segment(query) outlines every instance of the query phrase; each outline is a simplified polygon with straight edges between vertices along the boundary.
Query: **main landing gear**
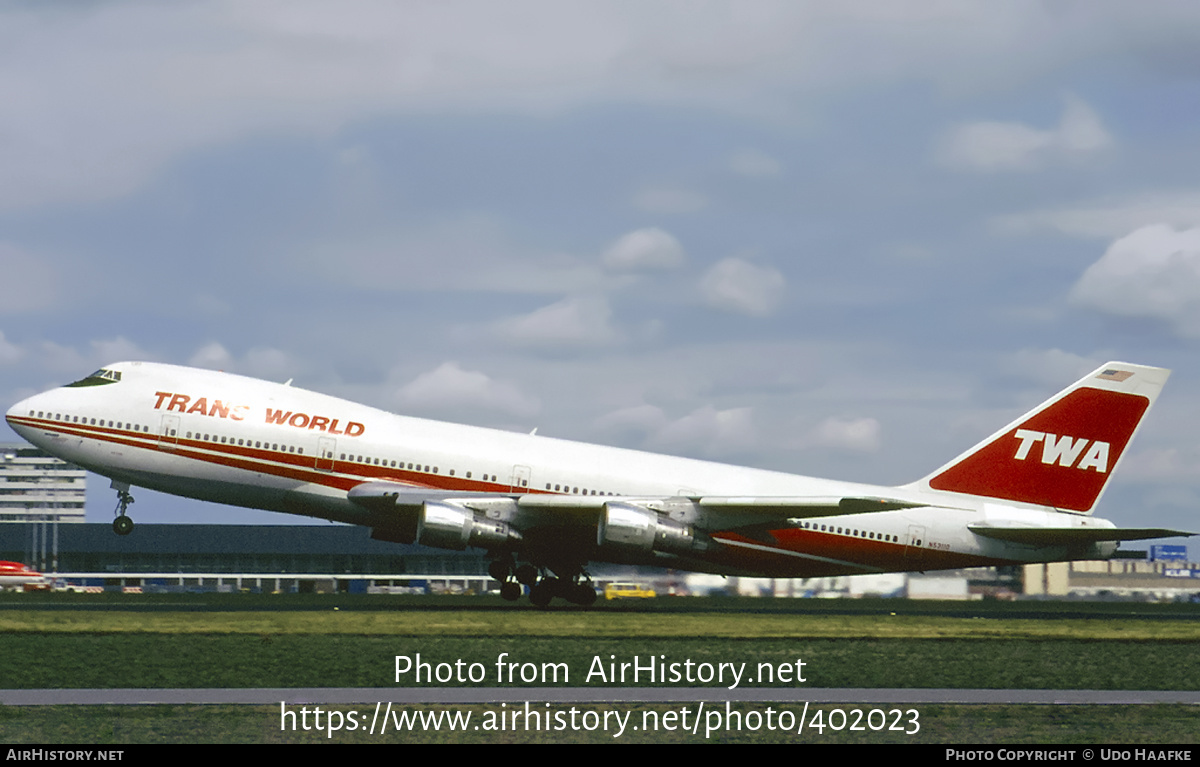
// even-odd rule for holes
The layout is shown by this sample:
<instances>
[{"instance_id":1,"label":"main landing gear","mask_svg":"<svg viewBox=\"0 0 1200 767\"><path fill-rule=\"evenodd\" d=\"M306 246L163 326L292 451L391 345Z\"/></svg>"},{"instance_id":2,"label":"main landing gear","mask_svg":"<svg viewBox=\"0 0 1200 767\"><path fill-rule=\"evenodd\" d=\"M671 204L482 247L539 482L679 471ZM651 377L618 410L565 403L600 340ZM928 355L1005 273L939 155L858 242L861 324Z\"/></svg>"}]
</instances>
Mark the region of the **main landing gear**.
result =
<instances>
[{"instance_id":1,"label":"main landing gear","mask_svg":"<svg viewBox=\"0 0 1200 767\"><path fill-rule=\"evenodd\" d=\"M542 577L530 589L529 599L531 603L540 608L547 607L554 597L558 597L584 607L590 606L597 600L597 593L590 580L585 575L581 574L570 580L564 579L550 575Z\"/></svg>"},{"instance_id":2,"label":"main landing gear","mask_svg":"<svg viewBox=\"0 0 1200 767\"><path fill-rule=\"evenodd\" d=\"M118 491L118 504L114 511L115 517L112 524L113 531L118 535L123 536L129 535L134 530L134 521L127 514L127 507L136 501L129 492L129 485L125 483L119 483L114 481L111 486Z\"/></svg>"},{"instance_id":3,"label":"main landing gear","mask_svg":"<svg viewBox=\"0 0 1200 767\"><path fill-rule=\"evenodd\" d=\"M589 576L579 567L570 579L557 577L544 568L540 568L526 562L514 567L512 557L505 556L493 560L489 564L489 575L501 584L501 597L508 601L516 601L522 593L522 585L529 587L529 599L534 606L545 609L556 596L575 604L586 607L592 605L598 597Z\"/></svg>"}]
</instances>

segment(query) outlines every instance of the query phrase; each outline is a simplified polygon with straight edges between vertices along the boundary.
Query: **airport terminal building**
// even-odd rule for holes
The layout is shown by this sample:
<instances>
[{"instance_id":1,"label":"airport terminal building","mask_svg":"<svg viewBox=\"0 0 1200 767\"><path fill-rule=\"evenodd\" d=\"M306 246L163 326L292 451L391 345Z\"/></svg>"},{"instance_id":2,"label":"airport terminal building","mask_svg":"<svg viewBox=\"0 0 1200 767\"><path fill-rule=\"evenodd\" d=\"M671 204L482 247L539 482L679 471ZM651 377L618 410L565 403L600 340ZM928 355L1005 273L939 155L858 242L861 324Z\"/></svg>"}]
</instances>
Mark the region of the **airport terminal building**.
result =
<instances>
[{"instance_id":1,"label":"airport terminal building","mask_svg":"<svg viewBox=\"0 0 1200 767\"><path fill-rule=\"evenodd\" d=\"M132 535L116 536L108 523L65 524L56 530L56 548L47 548L38 523L0 525L0 560L19 561L45 574L56 574L76 585L105 589L138 588L144 591L216 590L221 591L284 592L330 591L387 593L485 591L498 587L487 573L488 561L481 550L456 551L373 540L369 528L336 524L291 525L139 524ZM657 581L671 576L651 568L624 568L602 565L588 569L596 580L635 577Z\"/></svg>"},{"instance_id":2,"label":"airport terminal building","mask_svg":"<svg viewBox=\"0 0 1200 767\"><path fill-rule=\"evenodd\" d=\"M485 559L477 552L455 552L372 540L368 528L340 525L259 525L139 524L132 535L116 536L108 523L65 525L57 531L57 550L45 552L31 545L39 538L32 524L0 525L0 559L20 561L44 573L60 573L83 586L138 587L148 590L194 590L307 591L316 590L365 591L371 588L408 588L411 580L440 580L446 589L483 588L488 578Z\"/></svg>"},{"instance_id":3,"label":"airport terminal building","mask_svg":"<svg viewBox=\"0 0 1200 767\"><path fill-rule=\"evenodd\" d=\"M83 523L85 518L86 472L27 443L0 443L0 523L41 521L65 523Z\"/></svg>"}]
</instances>

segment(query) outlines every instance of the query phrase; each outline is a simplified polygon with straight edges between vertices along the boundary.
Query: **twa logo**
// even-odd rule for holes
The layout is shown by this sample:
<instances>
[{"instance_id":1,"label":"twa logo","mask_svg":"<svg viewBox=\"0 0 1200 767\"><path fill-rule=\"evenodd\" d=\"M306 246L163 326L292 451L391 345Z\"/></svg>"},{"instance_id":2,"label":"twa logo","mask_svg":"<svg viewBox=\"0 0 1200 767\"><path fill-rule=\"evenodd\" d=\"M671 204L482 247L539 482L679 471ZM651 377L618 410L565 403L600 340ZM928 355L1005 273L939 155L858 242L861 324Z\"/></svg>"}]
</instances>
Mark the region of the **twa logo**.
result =
<instances>
[{"instance_id":1,"label":"twa logo","mask_svg":"<svg viewBox=\"0 0 1200 767\"><path fill-rule=\"evenodd\" d=\"M1014 456L1017 460L1026 460L1035 444L1041 443L1041 463L1049 465L1057 464L1063 467L1073 467L1080 470L1091 469L1101 474L1108 473L1110 443L1099 441L1090 442L1085 438L1074 438L1066 435L1060 436L1050 433L1017 428L1014 436L1021 441Z\"/></svg>"},{"instance_id":2,"label":"twa logo","mask_svg":"<svg viewBox=\"0 0 1200 767\"><path fill-rule=\"evenodd\" d=\"M931 488L1082 512L1093 508L1150 404L1147 397L1085 387L1072 390L1025 416L1016 428L1006 428L928 480Z\"/></svg>"}]
</instances>

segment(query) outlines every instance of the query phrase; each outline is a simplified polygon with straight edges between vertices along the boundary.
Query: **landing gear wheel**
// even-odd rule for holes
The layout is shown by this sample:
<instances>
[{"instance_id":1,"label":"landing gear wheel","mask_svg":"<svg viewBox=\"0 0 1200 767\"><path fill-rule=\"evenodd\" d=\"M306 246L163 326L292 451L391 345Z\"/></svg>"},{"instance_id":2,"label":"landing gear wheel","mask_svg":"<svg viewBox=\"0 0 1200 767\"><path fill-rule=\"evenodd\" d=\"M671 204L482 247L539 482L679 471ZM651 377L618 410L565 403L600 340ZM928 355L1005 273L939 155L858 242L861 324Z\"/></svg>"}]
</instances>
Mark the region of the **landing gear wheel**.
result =
<instances>
[{"instance_id":1,"label":"landing gear wheel","mask_svg":"<svg viewBox=\"0 0 1200 767\"><path fill-rule=\"evenodd\" d=\"M116 534L122 536L130 534L134 528L134 521L127 516L127 507L134 502L134 497L128 492L129 484L118 483L114 481L112 487L118 491L118 503L114 512L116 516L112 524L113 529Z\"/></svg>"},{"instance_id":2,"label":"landing gear wheel","mask_svg":"<svg viewBox=\"0 0 1200 767\"><path fill-rule=\"evenodd\" d=\"M530 588L529 598L531 603L538 608L544 608L548 606L553 598L558 595L558 590L559 582L557 578L543 578Z\"/></svg>"},{"instance_id":3,"label":"landing gear wheel","mask_svg":"<svg viewBox=\"0 0 1200 767\"><path fill-rule=\"evenodd\" d=\"M507 601L516 601L521 595L521 585L514 581L505 581L501 587L500 592L501 597Z\"/></svg>"},{"instance_id":4,"label":"landing gear wheel","mask_svg":"<svg viewBox=\"0 0 1200 767\"><path fill-rule=\"evenodd\" d=\"M517 567L514 574L517 581L524 585L532 587L537 581L538 571L533 565L526 563Z\"/></svg>"},{"instance_id":5,"label":"landing gear wheel","mask_svg":"<svg viewBox=\"0 0 1200 767\"><path fill-rule=\"evenodd\" d=\"M508 578L512 568L511 562L507 559L499 558L491 561L488 566L488 572L490 577L497 582L504 583Z\"/></svg>"},{"instance_id":6,"label":"landing gear wheel","mask_svg":"<svg viewBox=\"0 0 1200 767\"><path fill-rule=\"evenodd\" d=\"M597 593L590 581L588 582L580 582L570 586L570 593L567 598L573 603L585 607L591 606L597 599Z\"/></svg>"}]
</instances>

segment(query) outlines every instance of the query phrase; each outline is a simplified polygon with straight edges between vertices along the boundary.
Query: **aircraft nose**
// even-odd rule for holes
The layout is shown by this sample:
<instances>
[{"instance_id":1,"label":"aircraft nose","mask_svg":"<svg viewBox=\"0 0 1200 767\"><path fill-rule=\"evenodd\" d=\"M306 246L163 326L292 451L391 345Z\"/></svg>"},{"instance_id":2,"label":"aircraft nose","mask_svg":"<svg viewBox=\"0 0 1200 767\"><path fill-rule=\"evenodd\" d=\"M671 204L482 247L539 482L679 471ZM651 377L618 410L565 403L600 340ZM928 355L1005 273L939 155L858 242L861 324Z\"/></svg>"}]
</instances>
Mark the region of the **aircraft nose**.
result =
<instances>
[{"instance_id":1,"label":"aircraft nose","mask_svg":"<svg viewBox=\"0 0 1200 767\"><path fill-rule=\"evenodd\" d=\"M35 410L33 403L37 395L24 399L11 406L6 413L6 421L10 427L17 429L23 419L30 417Z\"/></svg>"}]
</instances>

